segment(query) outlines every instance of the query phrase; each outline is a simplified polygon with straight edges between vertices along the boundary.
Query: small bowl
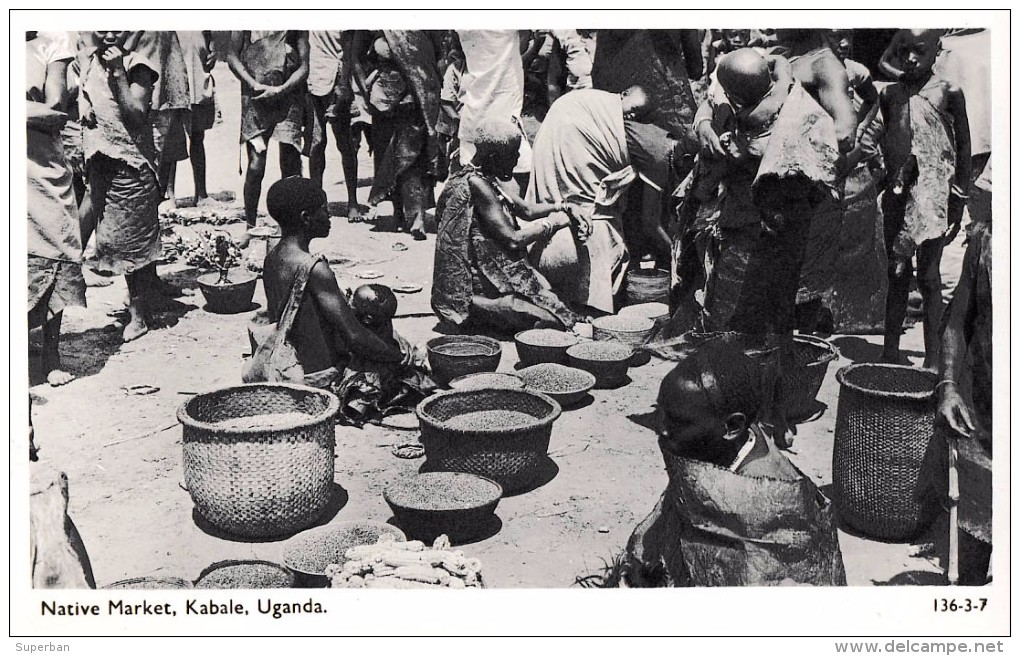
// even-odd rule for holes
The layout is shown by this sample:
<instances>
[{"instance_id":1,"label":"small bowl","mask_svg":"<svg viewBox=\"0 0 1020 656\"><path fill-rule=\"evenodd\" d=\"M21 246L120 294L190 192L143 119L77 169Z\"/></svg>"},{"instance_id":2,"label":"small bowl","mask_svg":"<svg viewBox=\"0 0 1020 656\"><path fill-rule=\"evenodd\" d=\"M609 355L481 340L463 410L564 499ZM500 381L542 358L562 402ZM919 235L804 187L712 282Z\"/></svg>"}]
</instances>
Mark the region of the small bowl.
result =
<instances>
[{"instance_id":1,"label":"small bowl","mask_svg":"<svg viewBox=\"0 0 1020 656\"><path fill-rule=\"evenodd\" d=\"M434 379L441 385L446 386L451 380L471 373L494 372L499 365L502 353L502 346L497 340L483 336L461 335L435 337L427 342L428 359Z\"/></svg>"},{"instance_id":2,"label":"small bowl","mask_svg":"<svg viewBox=\"0 0 1020 656\"><path fill-rule=\"evenodd\" d=\"M429 472L415 475L392 484L385 489L384 498L392 510L397 524L412 538L430 544L440 535L446 534L454 544L462 544L478 536L487 526L503 493L503 488L493 480L473 474L457 472Z\"/></svg>"},{"instance_id":3,"label":"small bowl","mask_svg":"<svg viewBox=\"0 0 1020 656\"><path fill-rule=\"evenodd\" d=\"M579 338L574 334L553 329L531 329L517 333L514 338L520 362L526 366L544 363L552 363L567 364L566 350L578 342Z\"/></svg>"},{"instance_id":4,"label":"small bowl","mask_svg":"<svg viewBox=\"0 0 1020 656\"><path fill-rule=\"evenodd\" d=\"M582 342L568 349L567 353L571 367L581 369L594 375L596 379L596 388L614 387L624 382L635 351L627 345L608 341L592 341Z\"/></svg>"},{"instance_id":5,"label":"small bowl","mask_svg":"<svg viewBox=\"0 0 1020 656\"><path fill-rule=\"evenodd\" d=\"M564 408L574 405L581 401L596 384L596 377L587 371L580 369L554 363L544 363L531 366L521 370L521 376L528 389L548 395L558 402Z\"/></svg>"},{"instance_id":6,"label":"small bowl","mask_svg":"<svg viewBox=\"0 0 1020 656\"><path fill-rule=\"evenodd\" d=\"M383 534L391 534L400 542L406 541L406 536L396 527L378 522L368 521L347 521L315 528L295 536L287 541L284 553L284 565L295 574L297 587L325 587L329 584L324 570L330 564L343 565L347 560L345 555L347 550L356 546L375 544Z\"/></svg>"},{"instance_id":7,"label":"small bowl","mask_svg":"<svg viewBox=\"0 0 1020 656\"><path fill-rule=\"evenodd\" d=\"M467 390L493 388L498 389L525 389L525 383L517 374L497 372L483 372L461 376L450 381L449 388L456 390Z\"/></svg>"}]
</instances>

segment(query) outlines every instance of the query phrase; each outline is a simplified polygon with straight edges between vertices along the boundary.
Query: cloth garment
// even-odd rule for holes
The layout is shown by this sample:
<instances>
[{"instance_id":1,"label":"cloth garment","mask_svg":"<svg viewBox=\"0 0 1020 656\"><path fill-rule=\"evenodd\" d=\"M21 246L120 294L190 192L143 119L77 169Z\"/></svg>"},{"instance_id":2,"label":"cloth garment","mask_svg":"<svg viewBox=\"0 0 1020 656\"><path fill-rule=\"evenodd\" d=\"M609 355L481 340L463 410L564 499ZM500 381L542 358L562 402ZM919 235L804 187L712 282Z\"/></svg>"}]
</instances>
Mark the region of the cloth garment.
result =
<instances>
[{"instance_id":1,"label":"cloth garment","mask_svg":"<svg viewBox=\"0 0 1020 656\"><path fill-rule=\"evenodd\" d=\"M209 51L208 39L205 32L199 31L178 31L177 36L183 53L188 79L188 86L191 106L213 104L215 100L215 83L212 73L204 71L204 61Z\"/></svg>"},{"instance_id":2,"label":"cloth garment","mask_svg":"<svg viewBox=\"0 0 1020 656\"><path fill-rule=\"evenodd\" d=\"M543 276L530 265L525 252L511 253L484 235L478 227L469 181L472 175L481 175L475 166L467 166L450 177L438 202L437 213L439 217L431 304L439 318L458 326L465 324L469 319L472 294L480 293L490 298L508 294L517 295L550 313L569 329L580 319L560 299Z\"/></svg>"},{"instance_id":3,"label":"cloth garment","mask_svg":"<svg viewBox=\"0 0 1020 656\"><path fill-rule=\"evenodd\" d=\"M49 317L61 312L68 307L86 307L86 286L83 276L81 264L28 255L28 310L30 327L42 325Z\"/></svg>"},{"instance_id":4,"label":"cloth garment","mask_svg":"<svg viewBox=\"0 0 1020 656\"><path fill-rule=\"evenodd\" d=\"M565 55L567 72L567 85L569 89L592 88L592 52L589 48L591 44L580 36L577 30L566 29L568 30L553 30L552 35L559 43Z\"/></svg>"},{"instance_id":5,"label":"cloth garment","mask_svg":"<svg viewBox=\"0 0 1020 656\"><path fill-rule=\"evenodd\" d=\"M270 138L300 149L302 144L302 131L305 107L304 89L300 87L285 95L266 101L254 99L252 89L241 83L241 120L240 143L246 143L261 138L266 141ZM292 31L250 31L241 34L241 61L255 80L267 85L278 86L286 82L299 66L296 42L300 34Z\"/></svg>"},{"instance_id":6,"label":"cloth garment","mask_svg":"<svg viewBox=\"0 0 1020 656\"><path fill-rule=\"evenodd\" d=\"M343 59L343 52L341 42L343 32L339 30L326 31L311 30L309 34L309 73L307 81L308 92L312 95L320 97L330 95L336 86Z\"/></svg>"},{"instance_id":7,"label":"cloth garment","mask_svg":"<svg viewBox=\"0 0 1020 656\"><path fill-rule=\"evenodd\" d=\"M114 95L108 73L103 66L95 47L79 50L80 72L80 88L79 107L83 131L82 140L86 165L98 153L136 168L149 167L155 172L159 156L152 125L134 126L125 123L121 117L120 108ZM159 72L156 64L138 52L128 52L124 59L124 66L130 78L136 68L145 67L154 73Z\"/></svg>"},{"instance_id":8,"label":"cloth garment","mask_svg":"<svg viewBox=\"0 0 1020 656\"><path fill-rule=\"evenodd\" d=\"M459 132L461 144L460 162L465 165L471 163L475 153L474 142L477 129L481 121L488 118L514 120L520 125L524 98L524 69L520 49L520 36L516 30L457 30L465 60L466 70L460 84L460 99L463 104ZM519 160L514 173L530 173L532 156L530 144L526 138L521 141Z\"/></svg>"},{"instance_id":9,"label":"cloth garment","mask_svg":"<svg viewBox=\"0 0 1020 656\"><path fill-rule=\"evenodd\" d=\"M95 231L96 249L95 269L116 274L128 274L157 261L161 252L160 227L158 213L160 194L154 170L148 167L137 168L122 160L113 159L103 154L97 154L88 161L88 176L92 207L97 223Z\"/></svg>"},{"instance_id":10,"label":"cloth garment","mask_svg":"<svg viewBox=\"0 0 1020 656\"><path fill-rule=\"evenodd\" d=\"M547 239L536 241L531 251L531 261L566 302L587 305L607 313L613 313L613 296L622 286L629 255L624 245L619 197L627 179L634 180L633 173L622 173L630 164L620 97L616 94L598 90L577 90L562 96L553 103L536 137L534 148L534 166L527 193L528 202L547 202L572 201L585 208L591 220L591 234L582 244L571 231L560 230Z\"/></svg>"}]
</instances>

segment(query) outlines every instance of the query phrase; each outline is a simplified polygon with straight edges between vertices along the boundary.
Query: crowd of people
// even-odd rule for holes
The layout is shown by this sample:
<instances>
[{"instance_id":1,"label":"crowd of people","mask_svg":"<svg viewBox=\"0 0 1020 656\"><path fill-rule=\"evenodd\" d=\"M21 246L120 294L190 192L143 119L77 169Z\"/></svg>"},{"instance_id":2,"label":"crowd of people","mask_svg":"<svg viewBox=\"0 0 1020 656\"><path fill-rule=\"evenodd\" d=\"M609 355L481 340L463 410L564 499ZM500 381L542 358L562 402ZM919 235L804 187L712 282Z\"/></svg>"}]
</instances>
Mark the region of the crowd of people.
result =
<instances>
[{"instance_id":1,"label":"crowd of people","mask_svg":"<svg viewBox=\"0 0 1020 656\"><path fill-rule=\"evenodd\" d=\"M922 299L926 369L938 369L941 423L990 449L991 396L990 277L991 197L989 43L987 30L695 29L689 30L455 30L27 33L29 325L42 327L42 359L51 386L71 382L58 353L62 311L85 302L86 287L124 274L130 297L123 341L139 339L149 331L149 304L176 291L159 277L160 207L174 206L177 162L190 160L197 204L207 205L205 133L217 125L216 61L224 62L241 83L239 140L244 152L243 213L247 227L256 227L270 141L279 151L279 180L270 185L264 201L283 238L266 257L263 278L274 334L257 348L245 380L290 380L331 389L347 400L352 417L414 403L434 388L420 352L392 330L395 299L382 285L343 293L326 261L311 254L308 242L331 231L323 182L330 131L340 155L349 222L375 221L380 203L392 202L395 228L421 241L436 232L432 308L450 329L504 336L529 327L566 329L621 309L626 272L649 265L671 272L670 321L659 337L682 345L692 332L758 335L783 352L792 333L884 330L882 361L907 365L899 349L913 280ZM788 461L772 447L783 443L781 391L757 389L740 346L726 341L687 361L662 383L663 449L739 473L788 479ZM940 256L961 228L965 209L972 220L965 269L948 311L943 310ZM364 141L373 156L372 185L365 210L358 200L358 152ZM810 568L804 579L838 584L842 568L833 561ZM666 518L663 502L632 542L636 553ZM959 393L968 351L973 362L973 404ZM83 271L82 251L93 239L95 252Z\"/></svg>"}]
</instances>

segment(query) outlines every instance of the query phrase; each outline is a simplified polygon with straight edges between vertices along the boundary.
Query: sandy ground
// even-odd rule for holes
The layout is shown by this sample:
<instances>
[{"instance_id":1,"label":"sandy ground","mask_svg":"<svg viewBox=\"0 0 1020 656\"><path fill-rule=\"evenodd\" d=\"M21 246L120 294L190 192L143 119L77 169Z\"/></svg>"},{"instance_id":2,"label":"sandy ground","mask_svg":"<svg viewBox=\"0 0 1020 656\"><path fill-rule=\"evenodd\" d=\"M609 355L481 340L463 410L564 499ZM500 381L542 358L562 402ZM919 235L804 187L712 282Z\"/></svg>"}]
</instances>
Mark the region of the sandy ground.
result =
<instances>
[{"instance_id":1,"label":"sandy ground","mask_svg":"<svg viewBox=\"0 0 1020 656\"><path fill-rule=\"evenodd\" d=\"M67 367L80 378L65 387L51 388L32 374L36 436L42 459L67 472L70 483L70 512L87 546L99 586L137 576L176 576L194 580L209 563L236 557L282 561L282 541L245 542L218 533L199 518L183 483L181 433L175 411L190 395L239 382L243 356L249 351L245 330L254 312L219 316L205 311L193 279L200 273L179 264L161 268L161 273L189 292L157 312L156 329L134 343L121 344L119 326L109 314L123 305L126 291L122 278L107 288L89 288L87 309L67 312L62 350ZM585 575L596 573L622 549L635 525L650 511L665 486L666 476L648 419L658 384L671 365L656 360L631 372L632 382L619 390L595 391L582 407L564 412L554 426L550 452L557 469L545 484L528 493L502 500L497 510L501 524L464 551L481 559L488 584L497 587L568 587ZM429 308L434 235L425 242L347 222L339 156L330 145L325 184L334 217L331 237L312 244L330 257L342 286L360 284L355 272L372 268L384 272L383 283L418 282L425 290L401 297L397 330L415 342L435 335L436 321ZM391 455L391 446L414 433L370 426L362 430L338 426L336 483L342 488L323 523L357 519L387 520L392 516L381 494L387 483L420 466L421 460L401 460ZM908 544L887 544L842 531L839 537L850 585L940 584L946 552L947 519L943 514L925 534ZM836 337L843 356L831 366L818 399L828 407L817 420L801 425L790 458L824 490L831 481L831 457L838 387L834 373L850 362L877 359L880 336ZM238 86L226 67L220 64L215 73L224 120L207 135L210 191L240 194L241 179L238 174ZM960 241L947 249L943 269L947 292L956 283L962 256ZM919 324L908 331L903 342L906 353L916 365L923 349ZM189 164L183 162L178 172L178 196L188 197L193 189ZM371 173L368 152L362 151L360 198L367 198ZM513 343L505 343L500 370L512 370L517 361ZM125 386L151 385L160 389L149 395L128 395ZM265 187L279 176L273 148ZM261 284L254 302L265 307ZM380 213L384 219L391 213L387 204ZM239 223L228 228L240 235Z\"/></svg>"}]
</instances>

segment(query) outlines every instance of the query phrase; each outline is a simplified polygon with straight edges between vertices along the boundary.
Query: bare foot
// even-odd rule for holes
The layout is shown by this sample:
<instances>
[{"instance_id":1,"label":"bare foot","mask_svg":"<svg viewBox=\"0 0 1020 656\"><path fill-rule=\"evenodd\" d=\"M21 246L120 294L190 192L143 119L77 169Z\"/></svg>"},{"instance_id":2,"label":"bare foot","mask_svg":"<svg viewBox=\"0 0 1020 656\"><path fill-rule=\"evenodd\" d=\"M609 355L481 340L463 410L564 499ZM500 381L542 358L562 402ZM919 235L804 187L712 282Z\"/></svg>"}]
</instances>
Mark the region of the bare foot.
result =
<instances>
[{"instance_id":1,"label":"bare foot","mask_svg":"<svg viewBox=\"0 0 1020 656\"><path fill-rule=\"evenodd\" d=\"M359 206L356 202L348 207L347 217L349 223L358 223L363 222L365 218Z\"/></svg>"},{"instance_id":2,"label":"bare foot","mask_svg":"<svg viewBox=\"0 0 1020 656\"><path fill-rule=\"evenodd\" d=\"M58 369L52 369L47 375L47 381L51 386L55 387L64 385L76 379L75 376L68 372Z\"/></svg>"},{"instance_id":3,"label":"bare foot","mask_svg":"<svg viewBox=\"0 0 1020 656\"><path fill-rule=\"evenodd\" d=\"M411 234L415 241L423 241L427 239L426 233L420 229L412 229Z\"/></svg>"},{"instance_id":4,"label":"bare foot","mask_svg":"<svg viewBox=\"0 0 1020 656\"><path fill-rule=\"evenodd\" d=\"M160 203L157 210L161 213L167 213L168 211L177 209L177 203L175 198L167 198Z\"/></svg>"},{"instance_id":5,"label":"bare foot","mask_svg":"<svg viewBox=\"0 0 1020 656\"><path fill-rule=\"evenodd\" d=\"M86 268L83 268L83 277L87 287L96 288L110 286L113 282L112 277L104 277Z\"/></svg>"},{"instance_id":6,"label":"bare foot","mask_svg":"<svg viewBox=\"0 0 1020 656\"><path fill-rule=\"evenodd\" d=\"M123 342L126 343L135 340L144 335L149 331L149 328L145 322L141 321L132 321L125 327L122 338Z\"/></svg>"},{"instance_id":7,"label":"bare foot","mask_svg":"<svg viewBox=\"0 0 1020 656\"><path fill-rule=\"evenodd\" d=\"M213 208L222 207L222 204L217 200L210 197L201 197L196 200L196 207L203 208Z\"/></svg>"}]
</instances>

